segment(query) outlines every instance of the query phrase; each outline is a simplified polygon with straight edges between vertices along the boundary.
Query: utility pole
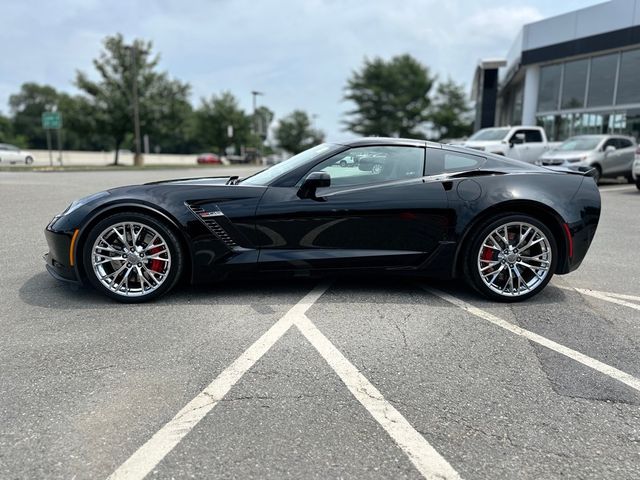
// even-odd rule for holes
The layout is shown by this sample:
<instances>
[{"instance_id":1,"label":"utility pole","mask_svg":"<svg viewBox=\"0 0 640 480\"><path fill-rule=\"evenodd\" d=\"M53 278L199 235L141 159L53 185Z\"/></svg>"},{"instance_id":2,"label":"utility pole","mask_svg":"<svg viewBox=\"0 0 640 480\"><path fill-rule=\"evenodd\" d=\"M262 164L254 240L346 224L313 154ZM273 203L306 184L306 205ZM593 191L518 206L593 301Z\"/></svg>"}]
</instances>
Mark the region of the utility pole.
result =
<instances>
[{"instance_id":1,"label":"utility pole","mask_svg":"<svg viewBox=\"0 0 640 480\"><path fill-rule=\"evenodd\" d=\"M252 91L251 94L252 94L253 114L253 133L257 135L258 134L257 117L256 112L257 114L257 96L263 96L265 92L256 91Z\"/></svg>"},{"instance_id":2,"label":"utility pole","mask_svg":"<svg viewBox=\"0 0 640 480\"><path fill-rule=\"evenodd\" d=\"M139 107L138 88L137 67L137 46L134 40L134 44L126 49L130 50L132 82L132 93L133 113L134 127L135 147L134 166L143 166L143 158L141 152L141 141L140 128Z\"/></svg>"}]
</instances>

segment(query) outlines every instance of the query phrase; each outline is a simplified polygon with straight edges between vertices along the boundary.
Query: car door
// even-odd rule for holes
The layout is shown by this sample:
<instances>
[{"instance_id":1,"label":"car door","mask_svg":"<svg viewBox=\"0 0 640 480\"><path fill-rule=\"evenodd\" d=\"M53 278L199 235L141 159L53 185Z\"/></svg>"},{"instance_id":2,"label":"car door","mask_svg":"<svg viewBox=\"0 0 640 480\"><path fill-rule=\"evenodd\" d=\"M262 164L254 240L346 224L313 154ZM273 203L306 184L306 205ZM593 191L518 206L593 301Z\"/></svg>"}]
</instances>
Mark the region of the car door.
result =
<instances>
[{"instance_id":1,"label":"car door","mask_svg":"<svg viewBox=\"0 0 640 480\"><path fill-rule=\"evenodd\" d=\"M444 187L441 182L427 181L424 176L425 149L421 147L403 146L367 146L352 148L321 162L308 170L294 186L269 187L260 201L256 217L256 230L262 237L260 241L259 268L263 270L278 269L319 269L390 267L411 267L421 263L436 250L451 224ZM297 193L305 177L312 172L323 172L331 175L331 187L318 189L314 198L300 198ZM347 157L356 160L343 166Z\"/></svg>"},{"instance_id":2,"label":"car door","mask_svg":"<svg viewBox=\"0 0 640 480\"><path fill-rule=\"evenodd\" d=\"M621 169L620 163L621 163L621 152L619 149L620 145L617 138L613 137L606 140L602 147L603 152L602 169L604 175L610 176L619 174ZM607 147L612 147L616 150L607 151Z\"/></svg>"},{"instance_id":3,"label":"car door","mask_svg":"<svg viewBox=\"0 0 640 480\"><path fill-rule=\"evenodd\" d=\"M636 148L632 141L627 138L621 137L617 139L618 145L617 153L619 154L616 160L616 170L619 175L631 175L632 165L635 158L635 152Z\"/></svg>"},{"instance_id":4,"label":"car door","mask_svg":"<svg viewBox=\"0 0 640 480\"><path fill-rule=\"evenodd\" d=\"M544 145L541 133L539 130L522 128L514 131L509 140L511 147L512 153L511 157L530 163L534 163L542 154L544 150Z\"/></svg>"}]
</instances>

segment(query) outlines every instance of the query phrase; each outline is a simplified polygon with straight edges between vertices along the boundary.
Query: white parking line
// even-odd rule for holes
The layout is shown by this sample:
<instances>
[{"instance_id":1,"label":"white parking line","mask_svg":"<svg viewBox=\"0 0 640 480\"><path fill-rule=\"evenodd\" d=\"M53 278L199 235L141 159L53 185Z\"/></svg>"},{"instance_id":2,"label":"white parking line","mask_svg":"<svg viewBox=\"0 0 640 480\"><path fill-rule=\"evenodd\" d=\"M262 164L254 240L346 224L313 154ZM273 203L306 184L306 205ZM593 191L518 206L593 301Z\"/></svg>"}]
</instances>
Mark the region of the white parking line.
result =
<instances>
[{"instance_id":1,"label":"white parking line","mask_svg":"<svg viewBox=\"0 0 640 480\"><path fill-rule=\"evenodd\" d=\"M183 408L166 424L108 477L109 480L141 480L164 458L229 391L233 386L288 330L296 319L303 315L318 299L327 289L329 285L320 285L315 288L294 306L201 392Z\"/></svg>"},{"instance_id":2,"label":"white parking line","mask_svg":"<svg viewBox=\"0 0 640 480\"><path fill-rule=\"evenodd\" d=\"M107 480L141 480L203 419L240 379L294 324L317 350L341 379L356 398L399 446L423 476L429 480L459 480L459 475L449 464L407 421L316 327L304 314L314 304L327 289L329 285L319 285L293 307L199 394L184 407L166 424L109 476Z\"/></svg>"},{"instance_id":3,"label":"white parking line","mask_svg":"<svg viewBox=\"0 0 640 480\"><path fill-rule=\"evenodd\" d=\"M628 386L640 392L640 379L572 349L532 332L515 325L453 296L444 292L429 287L423 286L426 291L472 314L506 330L518 335L563 355L623 383Z\"/></svg>"},{"instance_id":4,"label":"white parking line","mask_svg":"<svg viewBox=\"0 0 640 480\"><path fill-rule=\"evenodd\" d=\"M623 185L625 186L609 187L600 188L600 193L612 192L619 191L624 191L628 190L630 191L637 188L631 185Z\"/></svg>"},{"instance_id":5,"label":"white parking line","mask_svg":"<svg viewBox=\"0 0 640 480\"><path fill-rule=\"evenodd\" d=\"M412 427L409 423L358 370L318 329L306 316L302 315L293 322L302 333L332 368L356 398L391 437L404 452L422 475L427 479L460 479L459 475L447 461L431 446L423 436Z\"/></svg>"},{"instance_id":6,"label":"white parking line","mask_svg":"<svg viewBox=\"0 0 640 480\"><path fill-rule=\"evenodd\" d=\"M566 290L576 291L584 295L586 295L612 303L631 308L640 311L640 304L632 303L626 300L630 300L640 302L640 297L631 295L626 295L587 289L555 285L559 288Z\"/></svg>"}]
</instances>

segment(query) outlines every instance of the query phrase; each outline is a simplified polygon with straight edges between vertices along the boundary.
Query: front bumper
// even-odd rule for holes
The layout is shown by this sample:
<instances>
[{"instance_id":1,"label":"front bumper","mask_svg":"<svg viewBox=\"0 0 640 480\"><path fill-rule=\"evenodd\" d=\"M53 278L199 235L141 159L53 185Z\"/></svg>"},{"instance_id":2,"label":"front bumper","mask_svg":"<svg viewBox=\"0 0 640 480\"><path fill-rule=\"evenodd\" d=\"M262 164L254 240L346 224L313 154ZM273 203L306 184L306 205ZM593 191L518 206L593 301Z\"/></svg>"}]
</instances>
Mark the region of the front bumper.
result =
<instances>
[{"instance_id":1,"label":"front bumper","mask_svg":"<svg viewBox=\"0 0 640 480\"><path fill-rule=\"evenodd\" d=\"M47 271L56 279L74 283L82 283L77 270L75 262L72 262L73 256L76 252L71 252L71 245L74 232L56 231L51 229L51 223L45 230L45 237L50 251L43 256L46 264Z\"/></svg>"}]
</instances>

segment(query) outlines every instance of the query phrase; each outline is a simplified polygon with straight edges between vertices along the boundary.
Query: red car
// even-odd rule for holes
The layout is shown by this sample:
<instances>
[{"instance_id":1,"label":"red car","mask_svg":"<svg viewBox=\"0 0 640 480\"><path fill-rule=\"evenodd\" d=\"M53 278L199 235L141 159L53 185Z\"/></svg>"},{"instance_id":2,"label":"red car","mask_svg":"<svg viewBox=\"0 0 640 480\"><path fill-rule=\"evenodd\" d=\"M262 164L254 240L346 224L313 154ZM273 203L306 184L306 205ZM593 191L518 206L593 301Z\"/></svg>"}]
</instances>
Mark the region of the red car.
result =
<instances>
[{"instance_id":1,"label":"red car","mask_svg":"<svg viewBox=\"0 0 640 480\"><path fill-rule=\"evenodd\" d=\"M202 153L204 154L200 154L197 158L197 163L200 164L222 164L222 162L219 156L211 153Z\"/></svg>"}]
</instances>

